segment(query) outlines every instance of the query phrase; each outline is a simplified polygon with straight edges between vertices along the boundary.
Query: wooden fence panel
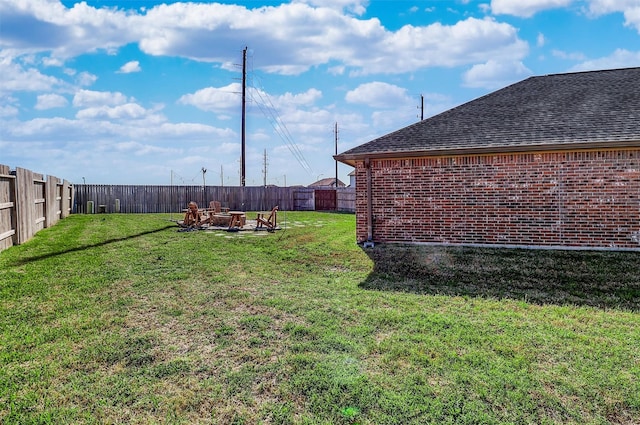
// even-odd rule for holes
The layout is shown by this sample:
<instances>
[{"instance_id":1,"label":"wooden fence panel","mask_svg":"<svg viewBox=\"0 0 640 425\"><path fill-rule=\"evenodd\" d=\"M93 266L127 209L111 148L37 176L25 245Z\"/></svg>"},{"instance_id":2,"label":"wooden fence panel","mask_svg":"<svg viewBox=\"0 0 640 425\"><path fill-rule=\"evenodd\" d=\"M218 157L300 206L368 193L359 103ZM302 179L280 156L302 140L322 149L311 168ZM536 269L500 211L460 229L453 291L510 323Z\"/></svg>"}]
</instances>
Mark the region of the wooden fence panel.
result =
<instances>
[{"instance_id":1,"label":"wooden fence panel","mask_svg":"<svg viewBox=\"0 0 640 425\"><path fill-rule=\"evenodd\" d=\"M45 195L45 202L44 206L45 210L45 227L50 227L57 223L61 217L61 204L62 198L60 195L58 178L54 176L47 176L44 189Z\"/></svg>"},{"instance_id":2,"label":"wooden fence panel","mask_svg":"<svg viewBox=\"0 0 640 425\"><path fill-rule=\"evenodd\" d=\"M28 241L35 232L35 192L33 188L34 175L32 171L21 168L16 168L16 184L17 200L16 204L17 224L17 245Z\"/></svg>"},{"instance_id":3,"label":"wooden fence panel","mask_svg":"<svg viewBox=\"0 0 640 425\"><path fill-rule=\"evenodd\" d=\"M60 219L68 217L71 213L73 204L74 191L73 187L69 181L63 180L62 184L58 186L59 191L59 195L61 199L60 204L61 213L60 215Z\"/></svg>"},{"instance_id":4,"label":"wooden fence panel","mask_svg":"<svg viewBox=\"0 0 640 425\"><path fill-rule=\"evenodd\" d=\"M16 217L15 210L16 206L15 191L15 183L16 177L10 174L10 170L9 166L0 164L0 251L8 248L17 243L16 226Z\"/></svg>"},{"instance_id":5,"label":"wooden fence panel","mask_svg":"<svg viewBox=\"0 0 640 425\"><path fill-rule=\"evenodd\" d=\"M297 188L294 194L294 200L295 210L304 211L311 211L315 210L315 199L314 194L315 192L313 188Z\"/></svg>"},{"instance_id":6,"label":"wooden fence panel","mask_svg":"<svg viewBox=\"0 0 640 425\"><path fill-rule=\"evenodd\" d=\"M30 238L38 232L46 227L47 202L46 181L43 174L33 173L32 189L34 194L34 217L35 221L32 229L33 233L28 237ZM28 186L29 182L25 182L25 185Z\"/></svg>"},{"instance_id":7,"label":"wooden fence panel","mask_svg":"<svg viewBox=\"0 0 640 425\"><path fill-rule=\"evenodd\" d=\"M262 187L180 186L158 186L148 185L144 186L126 185L76 185L74 196L74 211L80 213L88 213L87 203L91 201L94 205L94 212L102 212L111 213L116 212L116 203L120 204L120 213L171 213L182 212L190 201L194 201L201 207L207 207L210 201L219 201L224 206L233 210L252 211L270 210L277 205L283 210L290 210L294 208L293 192L298 188Z\"/></svg>"},{"instance_id":8,"label":"wooden fence panel","mask_svg":"<svg viewBox=\"0 0 640 425\"><path fill-rule=\"evenodd\" d=\"M355 187L351 187L347 188L338 188L336 193L337 201L337 211L344 212L355 212L355 201L356 197Z\"/></svg>"},{"instance_id":9,"label":"wooden fence panel","mask_svg":"<svg viewBox=\"0 0 640 425\"><path fill-rule=\"evenodd\" d=\"M74 188L68 181L61 182L56 176L47 176L46 181L43 175L18 167L12 172L8 166L0 164L0 251L15 245L21 244L32 238L38 231L55 224L62 218L69 215L73 204Z\"/></svg>"}]
</instances>

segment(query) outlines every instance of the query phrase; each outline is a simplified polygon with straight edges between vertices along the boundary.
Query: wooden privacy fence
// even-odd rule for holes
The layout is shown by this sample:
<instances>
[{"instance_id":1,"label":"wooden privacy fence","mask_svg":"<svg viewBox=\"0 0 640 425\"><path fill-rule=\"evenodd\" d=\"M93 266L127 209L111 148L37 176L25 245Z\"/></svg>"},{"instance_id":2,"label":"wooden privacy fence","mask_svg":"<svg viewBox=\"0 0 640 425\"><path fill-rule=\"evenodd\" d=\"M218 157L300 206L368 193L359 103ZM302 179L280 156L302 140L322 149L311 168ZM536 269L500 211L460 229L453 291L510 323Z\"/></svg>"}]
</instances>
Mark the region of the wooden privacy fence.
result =
<instances>
[{"instance_id":1,"label":"wooden privacy fence","mask_svg":"<svg viewBox=\"0 0 640 425\"><path fill-rule=\"evenodd\" d=\"M173 186L151 185L90 185L76 184L75 189L75 198L74 212L81 213L181 213L190 201L196 201L200 207L207 207L210 201L219 201L224 206L233 210L250 211L268 211L277 205L282 210L312 211L316 209L314 198L314 188L269 186L265 187L211 186ZM355 212L355 188L339 188L337 195L337 204L334 210L350 212Z\"/></svg>"},{"instance_id":2,"label":"wooden privacy fence","mask_svg":"<svg viewBox=\"0 0 640 425\"><path fill-rule=\"evenodd\" d=\"M52 226L59 220L68 216L71 212L73 204L73 186L66 180L62 181L53 176L49 176L45 179L42 174L37 174L27 169L19 168L12 172L8 166L0 164L0 251L15 245L21 244L32 238L39 230Z\"/></svg>"},{"instance_id":3,"label":"wooden privacy fence","mask_svg":"<svg viewBox=\"0 0 640 425\"><path fill-rule=\"evenodd\" d=\"M336 211L345 212L355 212L355 188L351 187L334 189L336 188L308 187L310 188L295 188L294 193L294 204L296 210Z\"/></svg>"}]
</instances>

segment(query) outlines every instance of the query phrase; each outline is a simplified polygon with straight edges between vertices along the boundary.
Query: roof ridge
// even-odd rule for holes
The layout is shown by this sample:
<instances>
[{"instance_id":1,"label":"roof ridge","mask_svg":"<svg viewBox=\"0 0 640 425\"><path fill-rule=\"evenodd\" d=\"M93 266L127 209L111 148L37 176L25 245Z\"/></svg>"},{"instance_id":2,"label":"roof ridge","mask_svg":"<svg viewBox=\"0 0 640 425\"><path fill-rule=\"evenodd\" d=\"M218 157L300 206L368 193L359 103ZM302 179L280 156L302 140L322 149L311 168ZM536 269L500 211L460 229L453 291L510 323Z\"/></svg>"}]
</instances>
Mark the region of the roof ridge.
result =
<instances>
[{"instance_id":1,"label":"roof ridge","mask_svg":"<svg viewBox=\"0 0 640 425\"><path fill-rule=\"evenodd\" d=\"M525 79L540 77L544 77L566 75L584 74L591 73L601 73L628 70L640 69L640 67L624 67L620 68L603 69L593 70L586 70L572 71L553 73L547 74L533 75ZM520 80L523 81L525 80Z\"/></svg>"}]
</instances>

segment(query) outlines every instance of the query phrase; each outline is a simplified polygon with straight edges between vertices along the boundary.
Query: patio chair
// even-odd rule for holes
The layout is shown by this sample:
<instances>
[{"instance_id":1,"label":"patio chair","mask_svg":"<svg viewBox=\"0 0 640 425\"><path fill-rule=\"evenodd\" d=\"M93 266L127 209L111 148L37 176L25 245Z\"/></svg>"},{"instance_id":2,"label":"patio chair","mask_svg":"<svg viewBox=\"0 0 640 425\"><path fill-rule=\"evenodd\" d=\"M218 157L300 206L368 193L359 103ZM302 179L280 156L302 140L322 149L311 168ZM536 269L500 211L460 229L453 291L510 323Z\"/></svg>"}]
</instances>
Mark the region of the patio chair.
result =
<instances>
[{"instance_id":1,"label":"patio chair","mask_svg":"<svg viewBox=\"0 0 640 425\"><path fill-rule=\"evenodd\" d=\"M256 230L260 229L265 228L269 231L275 231L277 224L277 216L278 206L276 206L269 212L258 212L256 220Z\"/></svg>"},{"instance_id":2,"label":"patio chair","mask_svg":"<svg viewBox=\"0 0 640 425\"><path fill-rule=\"evenodd\" d=\"M210 201L208 210L206 211L210 214L217 214L221 213L221 203L218 201Z\"/></svg>"}]
</instances>

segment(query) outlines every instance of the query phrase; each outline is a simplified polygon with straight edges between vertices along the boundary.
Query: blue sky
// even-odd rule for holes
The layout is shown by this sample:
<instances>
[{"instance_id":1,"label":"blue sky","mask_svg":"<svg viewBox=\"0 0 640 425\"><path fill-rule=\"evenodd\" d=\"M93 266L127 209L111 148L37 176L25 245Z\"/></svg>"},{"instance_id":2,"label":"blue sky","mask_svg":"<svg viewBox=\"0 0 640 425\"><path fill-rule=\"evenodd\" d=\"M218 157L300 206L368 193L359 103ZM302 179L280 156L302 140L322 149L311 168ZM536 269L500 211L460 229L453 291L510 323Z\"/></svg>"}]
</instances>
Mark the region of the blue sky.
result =
<instances>
[{"instance_id":1,"label":"blue sky","mask_svg":"<svg viewBox=\"0 0 640 425\"><path fill-rule=\"evenodd\" d=\"M77 183L122 184L239 184L241 148L241 68L243 49L247 47L246 186L256 186L266 184L308 185L318 179L335 176L334 150L341 152L418 121L422 96L426 118L533 75L640 66L640 0L510 0L472 1L335 0L183 2L92 0L84 2L45 0L0 0L0 163L58 177ZM348 184L351 168L340 163L338 177Z\"/></svg>"}]
</instances>

